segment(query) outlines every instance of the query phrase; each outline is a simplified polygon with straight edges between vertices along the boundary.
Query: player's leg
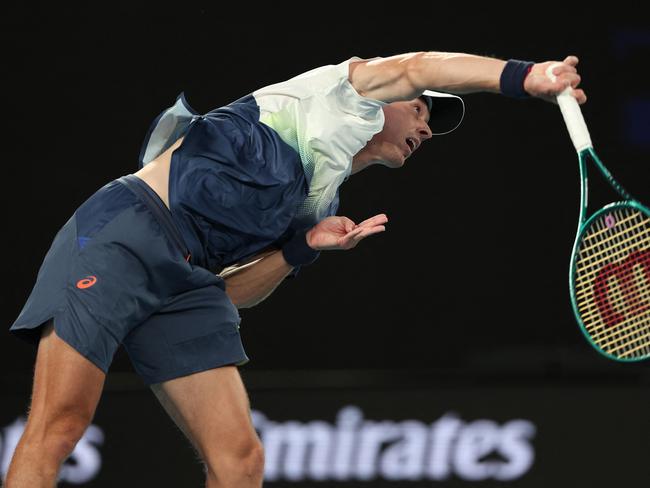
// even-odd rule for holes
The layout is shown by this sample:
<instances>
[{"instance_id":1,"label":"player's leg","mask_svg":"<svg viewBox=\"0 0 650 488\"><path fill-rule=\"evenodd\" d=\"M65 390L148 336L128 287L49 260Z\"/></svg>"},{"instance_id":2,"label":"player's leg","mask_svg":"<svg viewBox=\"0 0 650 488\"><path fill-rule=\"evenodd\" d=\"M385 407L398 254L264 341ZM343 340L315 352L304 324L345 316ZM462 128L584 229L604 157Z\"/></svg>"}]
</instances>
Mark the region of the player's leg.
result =
<instances>
[{"instance_id":1,"label":"player's leg","mask_svg":"<svg viewBox=\"0 0 650 488\"><path fill-rule=\"evenodd\" d=\"M51 322L44 328L37 352L31 405L25 430L17 446L7 473L6 488L37 488L54 486L61 465L70 454L93 418L103 387L105 376L102 370L57 336Z\"/></svg>"},{"instance_id":2,"label":"player's leg","mask_svg":"<svg viewBox=\"0 0 650 488\"><path fill-rule=\"evenodd\" d=\"M263 452L261 443L252 424L248 397L236 366L240 366L248 361L239 332L240 315L226 294L223 280L206 269L194 265L191 275L185 278L185 291L171 297L164 306L131 331L125 338L123 343L136 371L152 389L170 415L191 441L206 467L206 486L212 488L238 487L244 488L261 486L263 474Z\"/></svg>"},{"instance_id":3,"label":"player's leg","mask_svg":"<svg viewBox=\"0 0 650 488\"><path fill-rule=\"evenodd\" d=\"M191 271L183 250L172 245L148 198L134 190L121 178L104 186L83 203L57 234L38 274L36 283L23 309L10 330L18 336L39 345L31 410L25 432L17 450L9 475L9 486L19 488L26 486L52 486L61 463L70 452L92 418L102 390L105 375L123 338L166 302L168 297L186 286L185 279ZM53 316L56 333L49 327L43 335L38 325L46 321ZM34 480L24 481L30 475Z\"/></svg>"},{"instance_id":4,"label":"player's leg","mask_svg":"<svg viewBox=\"0 0 650 488\"><path fill-rule=\"evenodd\" d=\"M192 443L206 466L206 488L258 488L262 486L264 466L263 446L251 422L249 399L236 366L224 366L156 384L151 387L165 409Z\"/></svg>"}]
</instances>

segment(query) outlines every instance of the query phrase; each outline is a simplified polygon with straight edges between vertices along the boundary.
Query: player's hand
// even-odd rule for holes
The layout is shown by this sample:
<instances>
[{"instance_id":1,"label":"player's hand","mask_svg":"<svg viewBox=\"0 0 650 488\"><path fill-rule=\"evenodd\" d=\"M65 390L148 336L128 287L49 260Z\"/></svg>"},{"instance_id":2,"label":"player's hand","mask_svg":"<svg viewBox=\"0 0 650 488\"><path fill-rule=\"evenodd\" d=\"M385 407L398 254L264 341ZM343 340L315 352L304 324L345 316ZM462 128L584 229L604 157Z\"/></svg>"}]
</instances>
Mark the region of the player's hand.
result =
<instances>
[{"instance_id":1,"label":"player's hand","mask_svg":"<svg viewBox=\"0 0 650 488\"><path fill-rule=\"evenodd\" d=\"M573 89L573 95L580 105L585 103L587 99L586 95L582 89L577 88L581 80L580 76L577 72L576 66L579 61L577 57L571 55L566 57L564 61L554 68L553 71L557 78L555 82L551 81L546 74L547 67L558 62L552 61L534 64L530 72L524 80L524 89L529 95L540 98L549 102L556 103L556 96L563 92L570 85Z\"/></svg>"},{"instance_id":2,"label":"player's hand","mask_svg":"<svg viewBox=\"0 0 650 488\"><path fill-rule=\"evenodd\" d=\"M312 228L306 234L307 244L315 250L345 250L353 248L364 238L377 233L385 231L385 224L388 220L385 214L379 214L360 223L356 224L349 218L341 216L334 216L325 218Z\"/></svg>"}]
</instances>

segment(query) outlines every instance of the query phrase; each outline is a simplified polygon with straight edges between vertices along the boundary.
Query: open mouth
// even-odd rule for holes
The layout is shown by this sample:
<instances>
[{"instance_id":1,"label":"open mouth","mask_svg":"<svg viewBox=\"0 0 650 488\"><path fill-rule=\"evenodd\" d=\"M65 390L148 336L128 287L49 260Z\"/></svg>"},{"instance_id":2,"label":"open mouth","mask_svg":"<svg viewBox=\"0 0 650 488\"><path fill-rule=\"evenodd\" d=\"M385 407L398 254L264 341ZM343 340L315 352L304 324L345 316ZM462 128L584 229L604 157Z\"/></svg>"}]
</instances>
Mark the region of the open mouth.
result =
<instances>
[{"instance_id":1,"label":"open mouth","mask_svg":"<svg viewBox=\"0 0 650 488\"><path fill-rule=\"evenodd\" d=\"M417 148L417 142L414 138L410 137L408 137L407 139L406 137L406 142L409 148L411 153Z\"/></svg>"}]
</instances>

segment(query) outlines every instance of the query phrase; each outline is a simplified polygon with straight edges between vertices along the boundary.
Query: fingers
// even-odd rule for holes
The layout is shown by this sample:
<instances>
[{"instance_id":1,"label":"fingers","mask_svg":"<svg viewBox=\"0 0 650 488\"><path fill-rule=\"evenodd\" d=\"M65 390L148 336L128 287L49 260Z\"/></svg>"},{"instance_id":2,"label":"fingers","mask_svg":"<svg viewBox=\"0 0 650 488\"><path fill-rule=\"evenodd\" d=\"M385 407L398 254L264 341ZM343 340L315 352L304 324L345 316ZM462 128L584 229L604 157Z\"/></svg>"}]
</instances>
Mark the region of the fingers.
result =
<instances>
[{"instance_id":1,"label":"fingers","mask_svg":"<svg viewBox=\"0 0 650 488\"><path fill-rule=\"evenodd\" d=\"M557 78L557 82L561 84L565 89L568 85L575 89L579 84L581 80L580 74L572 73L566 73Z\"/></svg>"},{"instance_id":2,"label":"fingers","mask_svg":"<svg viewBox=\"0 0 650 488\"><path fill-rule=\"evenodd\" d=\"M355 229L355 222L350 219L346 217L343 217L344 220L342 221L345 232L348 233Z\"/></svg>"},{"instance_id":3,"label":"fingers","mask_svg":"<svg viewBox=\"0 0 650 488\"><path fill-rule=\"evenodd\" d=\"M579 104L583 104L587 101L587 97L583 90L581 89L577 89L573 91L573 96L575 97Z\"/></svg>"},{"instance_id":4,"label":"fingers","mask_svg":"<svg viewBox=\"0 0 650 488\"><path fill-rule=\"evenodd\" d=\"M559 77L559 76L564 74L567 73L577 73L577 69L573 66L564 64L560 64L553 69L553 74L554 74Z\"/></svg>"},{"instance_id":5,"label":"fingers","mask_svg":"<svg viewBox=\"0 0 650 488\"><path fill-rule=\"evenodd\" d=\"M565 63L573 67L575 67L579 62L579 58L573 55L569 55L564 59L564 63Z\"/></svg>"},{"instance_id":6,"label":"fingers","mask_svg":"<svg viewBox=\"0 0 650 488\"><path fill-rule=\"evenodd\" d=\"M374 234L382 232L386 230L384 225L378 225L370 227L358 227L340 239L340 247L343 249L350 249L354 247L364 238Z\"/></svg>"},{"instance_id":7,"label":"fingers","mask_svg":"<svg viewBox=\"0 0 650 488\"><path fill-rule=\"evenodd\" d=\"M379 214L377 215L365 220L357 225L356 228L363 227L378 225L380 225L384 224L388 222L388 217L384 214Z\"/></svg>"},{"instance_id":8,"label":"fingers","mask_svg":"<svg viewBox=\"0 0 650 488\"><path fill-rule=\"evenodd\" d=\"M378 225L371 228L367 228L363 229L360 233L355 236L354 237L354 238L357 242L368 236L378 233L383 232L387 229L382 225Z\"/></svg>"},{"instance_id":9,"label":"fingers","mask_svg":"<svg viewBox=\"0 0 650 488\"><path fill-rule=\"evenodd\" d=\"M328 249L350 249L356 246L361 240L370 235L385 231L384 224L388 222L388 217L384 214L379 214L365 220L356 226L353 221L346 217L327 217L332 220L334 226L328 229L325 225L324 232L330 234L336 234L340 235L344 232L345 234L337 239L337 245ZM328 247L323 247L320 249L327 249Z\"/></svg>"},{"instance_id":10,"label":"fingers","mask_svg":"<svg viewBox=\"0 0 650 488\"><path fill-rule=\"evenodd\" d=\"M578 57L573 55L568 55L562 62L550 61L538 64L533 67L533 75L526 78L525 82L526 84L525 89L530 95L538 97L550 102L557 104L557 97L571 87L571 94L576 99L579 104L585 103L587 99L586 95L583 89L578 88L581 82L581 77L578 73L576 67L579 61Z\"/></svg>"},{"instance_id":11,"label":"fingers","mask_svg":"<svg viewBox=\"0 0 650 488\"><path fill-rule=\"evenodd\" d=\"M586 95L582 89L577 89L581 81L581 77L577 72L576 66L578 62L578 58L575 56L567 56L562 64L558 64L553 70L553 73L556 77L553 90L548 95L557 95L564 91L569 85L572 89L572 95L575 97L579 104L585 103L587 99Z\"/></svg>"},{"instance_id":12,"label":"fingers","mask_svg":"<svg viewBox=\"0 0 650 488\"><path fill-rule=\"evenodd\" d=\"M572 95L575 97L579 104L585 103L587 99L585 92L581 89L577 88L581 81L580 75L573 73L567 73L558 78L557 83L561 83L558 89L561 93L566 87L571 86L572 90Z\"/></svg>"}]
</instances>

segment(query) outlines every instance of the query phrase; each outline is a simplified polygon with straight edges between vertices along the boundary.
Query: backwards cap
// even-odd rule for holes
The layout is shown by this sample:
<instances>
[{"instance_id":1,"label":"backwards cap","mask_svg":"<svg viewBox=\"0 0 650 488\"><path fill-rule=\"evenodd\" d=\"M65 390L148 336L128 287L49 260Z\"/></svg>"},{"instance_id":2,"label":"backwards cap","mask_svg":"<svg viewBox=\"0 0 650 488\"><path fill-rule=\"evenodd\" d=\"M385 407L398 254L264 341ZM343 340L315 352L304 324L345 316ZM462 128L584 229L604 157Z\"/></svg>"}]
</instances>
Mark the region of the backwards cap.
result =
<instances>
[{"instance_id":1,"label":"backwards cap","mask_svg":"<svg viewBox=\"0 0 650 488\"><path fill-rule=\"evenodd\" d=\"M426 89L420 97L427 104L430 114L429 126L433 135L442 135L450 133L460 125L464 117L465 111L464 101L458 96L451 94L427 90Z\"/></svg>"}]
</instances>

